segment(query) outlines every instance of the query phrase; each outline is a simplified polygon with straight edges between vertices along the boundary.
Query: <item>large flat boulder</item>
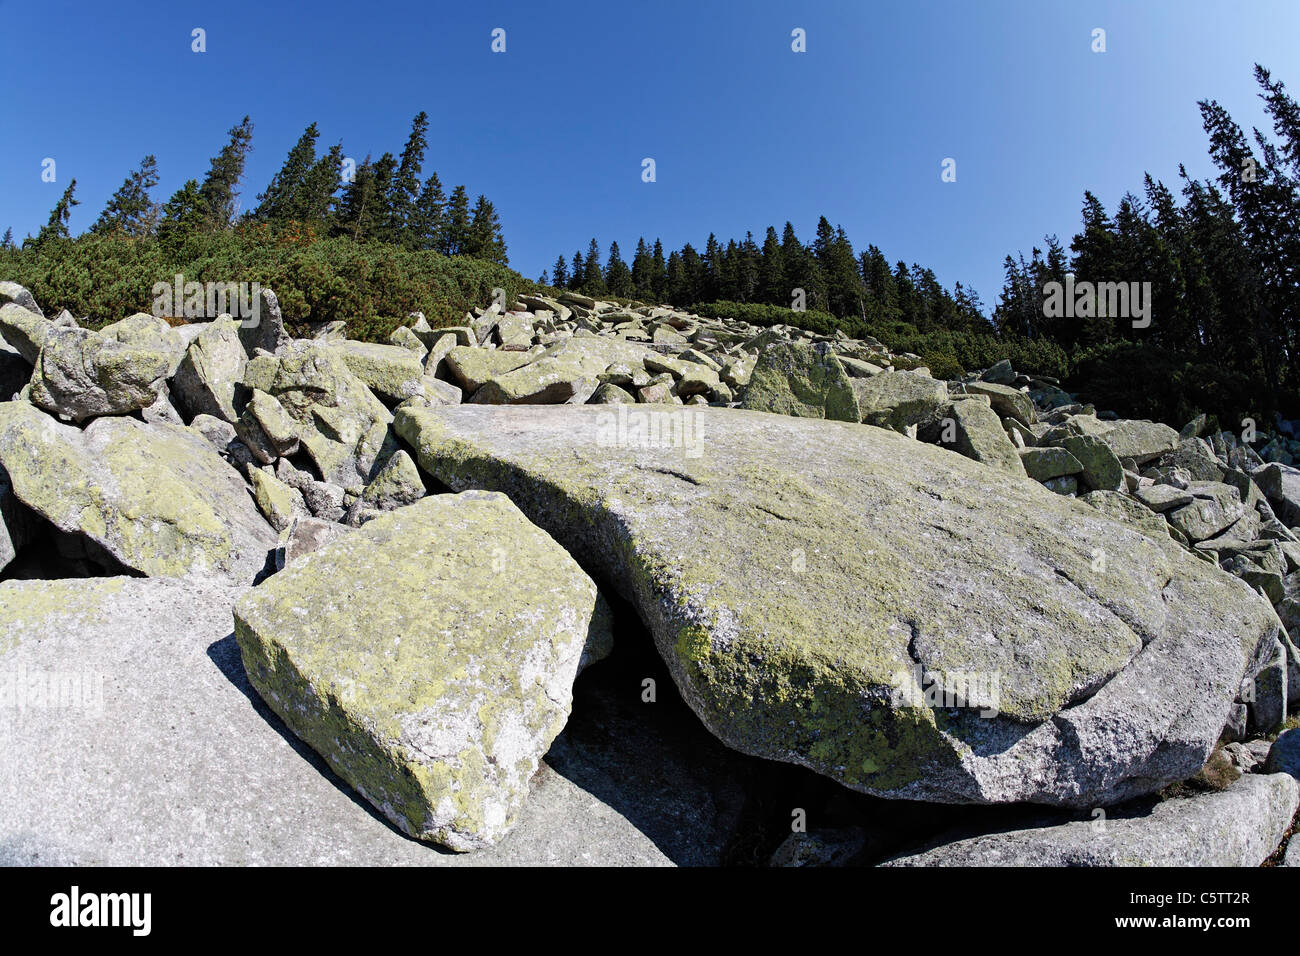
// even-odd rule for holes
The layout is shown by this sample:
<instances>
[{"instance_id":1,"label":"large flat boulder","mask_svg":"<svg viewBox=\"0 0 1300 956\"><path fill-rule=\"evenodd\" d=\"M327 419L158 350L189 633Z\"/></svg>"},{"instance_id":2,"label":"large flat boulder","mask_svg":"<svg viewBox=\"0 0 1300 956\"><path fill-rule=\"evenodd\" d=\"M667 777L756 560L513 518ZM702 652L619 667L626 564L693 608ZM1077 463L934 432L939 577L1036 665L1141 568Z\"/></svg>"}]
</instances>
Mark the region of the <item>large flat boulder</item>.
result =
<instances>
[{"instance_id":1,"label":"large flat boulder","mask_svg":"<svg viewBox=\"0 0 1300 956\"><path fill-rule=\"evenodd\" d=\"M352 372L377 394L398 402L422 393L421 380L424 375L423 356L401 346L344 340L330 346L338 351Z\"/></svg>"},{"instance_id":2,"label":"large flat boulder","mask_svg":"<svg viewBox=\"0 0 1300 956\"><path fill-rule=\"evenodd\" d=\"M1291 775L1281 774L1245 774L1224 791L1203 793L1125 809L1113 816L1063 822L1049 822L945 842L924 851L895 858L886 866L1106 866L1257 867L1274 852L1288 828L1300 800L1300 787Z\"/></svg>"},{"instance_id":3,"label":"large flat boulder","mask_svg":"<svg viewBox=\"0 0 1300 956\"><path fill-rule=\"evenodd\" d=\"M132 418L98 418L83 431L63 424L26 402L0 403L0 464L8 473L18 500L63 531L78 533L106 550L122 566L150 577L204 574L246 584L264 567L277 536L258 511L238 472L219 456L211 444L194 431L182 426L144 423Z\"/></svg>"},{"instance_id":4,"label":"large flat boulder","mask_svg":"<svg viewBox=\"0 0 1300 956\"><path fill-rule=\"evenodd\" d=\"M394 424L425 470L451 487L502 490L586 567L634 602L689 705L717 737L742 752L804 765L860 791L891 797L956 802L1033 802L1091 807L1143 794L1196 773L1212 750L1248 667L1280 627L1269 605L1242 582L1184 552L1037 485L882 429L718 408L703 418L686 409L461 407L399 410ZM926 694L966 679L960 707Z\"/></svg>"},{"instance_id":5,"label":"large flat boulder","mask_svg":"<svg viewBox=\"0 0 1300 956\"><path fill-rule=\"evenodd\" d=\"M271 712L248 682L232 632L232 606L242 592L203 579L110 579L0 583L0 681L22 674L46 679L24 687L24 709L6 707L0 734L0 866L472 866L485 865L576 866L665 865L682 853L648 827L624 779L600 787L601 765L612 748L603 739L566 739L559 772L544 764L533 780L530 799L509 839L477 854L455 854L409 838L374 812ZM697 802L651 822L692 839L701 835L698 787L690 789ZM661 756L632 752L620 756L648 780L681 778ZM56 707L60 695L74 705Z\"/></svg>"},{"instance_id":6,"label":"large flat boulder","mask_svg":"<svg viewBox=\"0 0 1300 956\"><path fill-rule=\"evenodd\" d=\"M1180 443L1179 433L1168 425L1144 420L1120 420L1112 423L1099 437L1119 459L1131 459L1141 465L1177 450Z\"/></svg>"},{"instance_id":7,"label":"large flat boulder","mask_svg":"<svg viewBox=\"0 0 1300 956\"><path fill-rule=\"evenodd\" d=\"M609 612L593 583L564 550L527 520L505 496L483 492L434 496L381 516L300 559L247 594L235 607L235 633L251 683L285 723L385 817L409 835L463 851L495 845L516 825L538 762L566 722L581 661L609 652Z\"/></svg>"}]
</instances>

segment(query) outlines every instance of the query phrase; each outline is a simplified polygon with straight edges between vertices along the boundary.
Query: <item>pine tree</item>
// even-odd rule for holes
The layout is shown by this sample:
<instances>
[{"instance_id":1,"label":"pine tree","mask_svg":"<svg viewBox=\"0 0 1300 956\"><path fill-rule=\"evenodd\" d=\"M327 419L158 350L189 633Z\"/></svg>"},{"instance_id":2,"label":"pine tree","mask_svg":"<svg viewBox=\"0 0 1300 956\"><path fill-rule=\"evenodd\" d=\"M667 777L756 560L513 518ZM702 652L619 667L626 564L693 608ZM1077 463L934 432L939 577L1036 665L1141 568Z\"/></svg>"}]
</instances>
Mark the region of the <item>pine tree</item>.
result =
<instances>
[{"instance_id":1,"label":"pine tree","mask_svg":"<svg viewBox=\"0 0 1300 956\"><path fill-rule=\"evenodd\" d=\"M564 255L559 255L553 268L553 278L552 285L556 288L565 288L568 281L568 272Z\"/></svg>"},{"instance_id":2,"label":"pine tree","mask_svg":"<svg viewBox=\"0 0 1300 956\"><path fill-rule=\"evenodd\" d=\"M305 188L307 179L316 162L315 145L319 135L315 122L309 125L289 152L284 164L271 180L265 192L258 195L259 205L252 213L252 217L265 222L282 223L291 220L302 204L300 194Z\"/></svg>"},{"instance_id":3,"label":"pine tree","mask_svg":"<svg viewBox=\"0 0 1300 956\"><path fill-rule=\"evenodd\" d=\"M424 183L410 221L410 243L413 248L439 250L443 247L447 213L447 200L438 176L434 171Z\"/></svg>"},{"instance_id":4,"label":"pine tree","mask_svg":"<svg viewBox=\"0 0 1300 956\"><path fill-rule=\"evenodd\" d=\"M252 128L251 117L245 116L241 122L229 131L230 141L211 162L209 171L199 188L199 194L205 229L216 230L228 228L238 211L238 195L237 188L242 178L247 154L251 148Z\"/></svg>"},{"instance_id":5,"label":"pine tree","mask_svg":"<svg viewBox=\"0 0 1300 956\"><path fill-rule=\"evenodd\" d=\"M608 294L622 298L629 298L632 293L632 274L627 265L621 257L617 241L610 243L609 257L605 271L605 276Z\"/></svg>"},{"instance_id":6,"label":"pine tree","mask_svg":"<svg viewBox=\"0 0 1300 956\"><path fill-rule=\"evenodd\" d=\"M157 232L160 238L180 237L201 230L207 223L198 180L190 179L167 201L163 208L161 221L158 226Z\"/></svg>"},{"instance_id":7,"label":"pine tree","mask_svg":"<svg viewBox=\"0 0 1300 956\"><path fill-rule=\"evenodd\" d=\"M465 255L469 247L471 222L469 204L466 188L461 184L453 189L447 208L447 214L441 252L445 255Z\"/></svg>"},{"instance_id":8,"label":"pine tree","mask_svg":"<svg viewBox=\"0 0 1300 956\"><path fill-rule=\"evenodd\" d=\"M39 247L49 240L69 237L68 223L70 219L72 208L81 203L74 198L77 180L73 179L56 204L50 215L48 222L39 232L34 244Z\"/></svg>"},{"instance_id":9,"label":"pine tree","mask_svg":"<svg viewBox=\"0 0 1300 956\"><path fill-rule=\"evenodd\" d=\"M15 249L15 244L13 238L12 228L8 227L5 232L3 237L0 241L0 249Z\"/></svg>"},{"instance_id":10,"label":"pine tree","mask_svg":"<svg viewBox=\"0 0 1300 956\"><path fill-rule=\"evenodd\" d=\"M504 239L502 235L499 219L492 203L480 194L477 198L469 228L469 255L488 261L504 265L508 264Z\"/></svg>"},{"instance_id":11,"label":"pine tree","mask_svg":"<svg viewBox=\"0 0 1300 956\"><path fill-rule=\"evenodd\" d=\"M387 216L384 231L387 239L412 248L416 248L419 238L411 227L411 221L415 214L420 191L420 175L427 146L428 115L422 110L413 119L411 131L389 188Z\"/></svg>"},{"instance_id":12,"label":"pine tree","mask_svg":"<svg viewBox=\"0 0 1300 956\"><path fill-rule=\"evenodd\" d=\"M572 261L572 266L569 272L568 288L575 291L579 289L585 274L585 263L581 255L580 251L575 251Z\"/></svg>"},{"instance_id":13,"label":"pine tree","mask_svg":"<svg viewBox=\"0 0 1300 956\"><path fill-rule=\"evenodd\" d=\"M155 156L151 154L144 157L139 168L131 173L110 199L98 220L91 228L91 232L99 234L118 232L135 237L152 235L156 228L161 208L151 199L149 191L159 183Z\"/></svg>"},{"instance_id":14,"label":"pine tree","mask_svg":"<svg viewBox=\"0 0 1300 956\"><path fill-rule=\"evenodd\" d=\"M580 288L583 293L589 296L599 296L605 294L606 288L600 264L600 249L594 236L590 241L584 264L583 279Z\"/></svg>"}]
</instances>

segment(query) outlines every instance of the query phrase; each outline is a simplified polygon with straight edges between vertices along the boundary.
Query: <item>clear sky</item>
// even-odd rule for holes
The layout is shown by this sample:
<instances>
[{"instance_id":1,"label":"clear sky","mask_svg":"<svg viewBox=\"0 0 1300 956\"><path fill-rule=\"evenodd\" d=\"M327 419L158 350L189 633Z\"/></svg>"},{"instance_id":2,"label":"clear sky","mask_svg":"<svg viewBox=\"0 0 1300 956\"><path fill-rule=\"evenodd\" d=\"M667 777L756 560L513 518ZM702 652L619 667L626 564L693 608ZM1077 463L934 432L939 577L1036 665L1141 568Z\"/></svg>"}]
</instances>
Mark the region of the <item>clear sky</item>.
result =
<instances>
[{"instance_id":1,"label":"clear sky","mask_svg":"<svg viewBox=\"0 0 1300 956\"><path fill-rule=\"evenodd\" d=\"M251 205L308 122L320 124L322 146L341 140L347 157L401 150L415 112L427 110L431 124L425 170L493 199L503 224L512 266L531 278L597 237L604 253L614 239L629 260L638 236L700 247L711 230L724 240L791 220L807 242L820 214L844 227L857 249L875 242L889 259L930 266L944 285L972 284L991 308L1001 287L1003 255L1039 244L1044 233L1074 234L1085 187L1110 208L1149 171L1173 186L1180 161L1197 177L1211 173L1195 101L1216 97L1246 129L1264 122L1250 70L1257 60L1300 95L1300 1L1128 0L1121 2L799 2L541 2L275 2L157 0L129 3L0 0L7 45L0 69L5 136L0 156L0 230L36 234L69 179L79 180L73 234L88 229L113 191L145 153L156 153L162 181L154 197L164 200L189 177L201 179L229 129L247 112L256 126L242 196ZM191 52L191 30L205 29L207 52ZM57 182L41 182L42 160L55 158ZM957 182L941 181L943 159L956 159ZM1091 52L1093 29L1106 30L1106 53ZM506 30L506 52L493 54L491 31ZM806 53L791 51L793 29L806 30ZM641 181L645 157L656 161L657 182Z\"/></svg>"}]
</instances>

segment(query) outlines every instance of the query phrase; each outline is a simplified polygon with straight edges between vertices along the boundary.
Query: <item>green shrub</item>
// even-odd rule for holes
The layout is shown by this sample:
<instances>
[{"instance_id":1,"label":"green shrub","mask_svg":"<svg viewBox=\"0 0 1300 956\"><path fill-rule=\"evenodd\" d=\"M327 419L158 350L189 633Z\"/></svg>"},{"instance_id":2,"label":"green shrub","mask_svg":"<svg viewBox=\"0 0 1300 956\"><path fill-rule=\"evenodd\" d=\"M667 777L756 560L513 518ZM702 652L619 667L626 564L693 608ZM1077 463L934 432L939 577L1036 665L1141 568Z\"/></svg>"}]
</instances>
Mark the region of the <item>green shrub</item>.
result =
<instances>
[{"instance_id":1,"label":"green shrub","mask_svg":"<svg viewBox=\"0 0 1300 956\"><path fill-rule=\"evenodd\" d=\"M47 312L67 309L93 329L139 311L152 312L154 283L172 283L178 273L185 281L255 283L275 290L287 322L294 323L346 320L350 337L383 342L411 311L422 311L434 326L458 324L468 309L489 303L494 287L504 288L509 298L536 286L505 266L465 257L445 257L429 251L413 251L382 243L358 243L346 238L318 239L309 234L282 239L263 227L187 236L175 242L91 235L45 243L40 250L7 250L0 255L0 276L26 285Z\"/></svg>"}]
</instances>

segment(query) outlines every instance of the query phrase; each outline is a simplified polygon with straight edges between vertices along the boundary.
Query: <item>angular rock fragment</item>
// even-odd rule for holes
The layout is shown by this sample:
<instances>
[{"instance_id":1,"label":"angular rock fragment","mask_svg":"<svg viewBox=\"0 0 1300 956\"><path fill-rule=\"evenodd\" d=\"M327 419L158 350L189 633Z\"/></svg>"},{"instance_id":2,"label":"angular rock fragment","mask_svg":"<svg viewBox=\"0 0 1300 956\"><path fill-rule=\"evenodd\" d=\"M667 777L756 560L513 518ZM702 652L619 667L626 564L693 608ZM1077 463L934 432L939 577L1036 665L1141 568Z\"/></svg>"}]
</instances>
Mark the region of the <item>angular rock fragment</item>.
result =
<instances>
[{"instance_id":1,"label":"angular rock fragment","mask_svg":"<svg viewBox=\"0 0 1300 956\"><path fill-rule=\"evenodd\" d=\"M274 532L258 512L239 474L221 459L206 440L183 426L145 424L131 418L99 418L83 431L60 423L28 403L0 403L0 463L9 473L17 499L61 530L81 534L101 547L125 567L149 576L209 575L245 584L261 571L276 540Z\"/></svg>"},{"instance_id":2,"label":"angular rock fragment","mask_svg":"<svg viewBox=\"0 0 1300 956\"><path fill-rule=\"evenodd\" d=\"M380 517L291 564L246 595L235 607L235 633L250 681L270 707L346 781L406 834L466 852L498 843L516 823L537 764L566 721L579 664L588 645L608 644L608 612L594 585L562 548L529 522L503 495L469 493L435 496Z\"/></svg>"},{"instance_id":3,"label":"angular rock fragment","mask_svg":"<svg viewBox=\"0 0 1300 956\"><path fill-rule=\"evenodd\" d=\"M1278 846L1300 801L1300 786L1289 774L1246 774L1222 792L1210 792L1143 805L1108 815L1100 829L1093 819L1035 826L961 839L889 861L888 866L1113 866L1254 867L1260 865Z\"/></svg>"},{"instance_id":4,"label":"angular rock fragment","mask_svg":"<svg viewBox=\"0 0 1300 956\"><path fill-rule=\"evenodd\" d=\"M107 339L92 331L76 328L53 328L46 337L38 358L31 385L31 401L42 409L80 422L100 416L120 415L150 407L156 402L172 364L172 354L151 347L128 345Z\"/></svg>"}]
</instances>

